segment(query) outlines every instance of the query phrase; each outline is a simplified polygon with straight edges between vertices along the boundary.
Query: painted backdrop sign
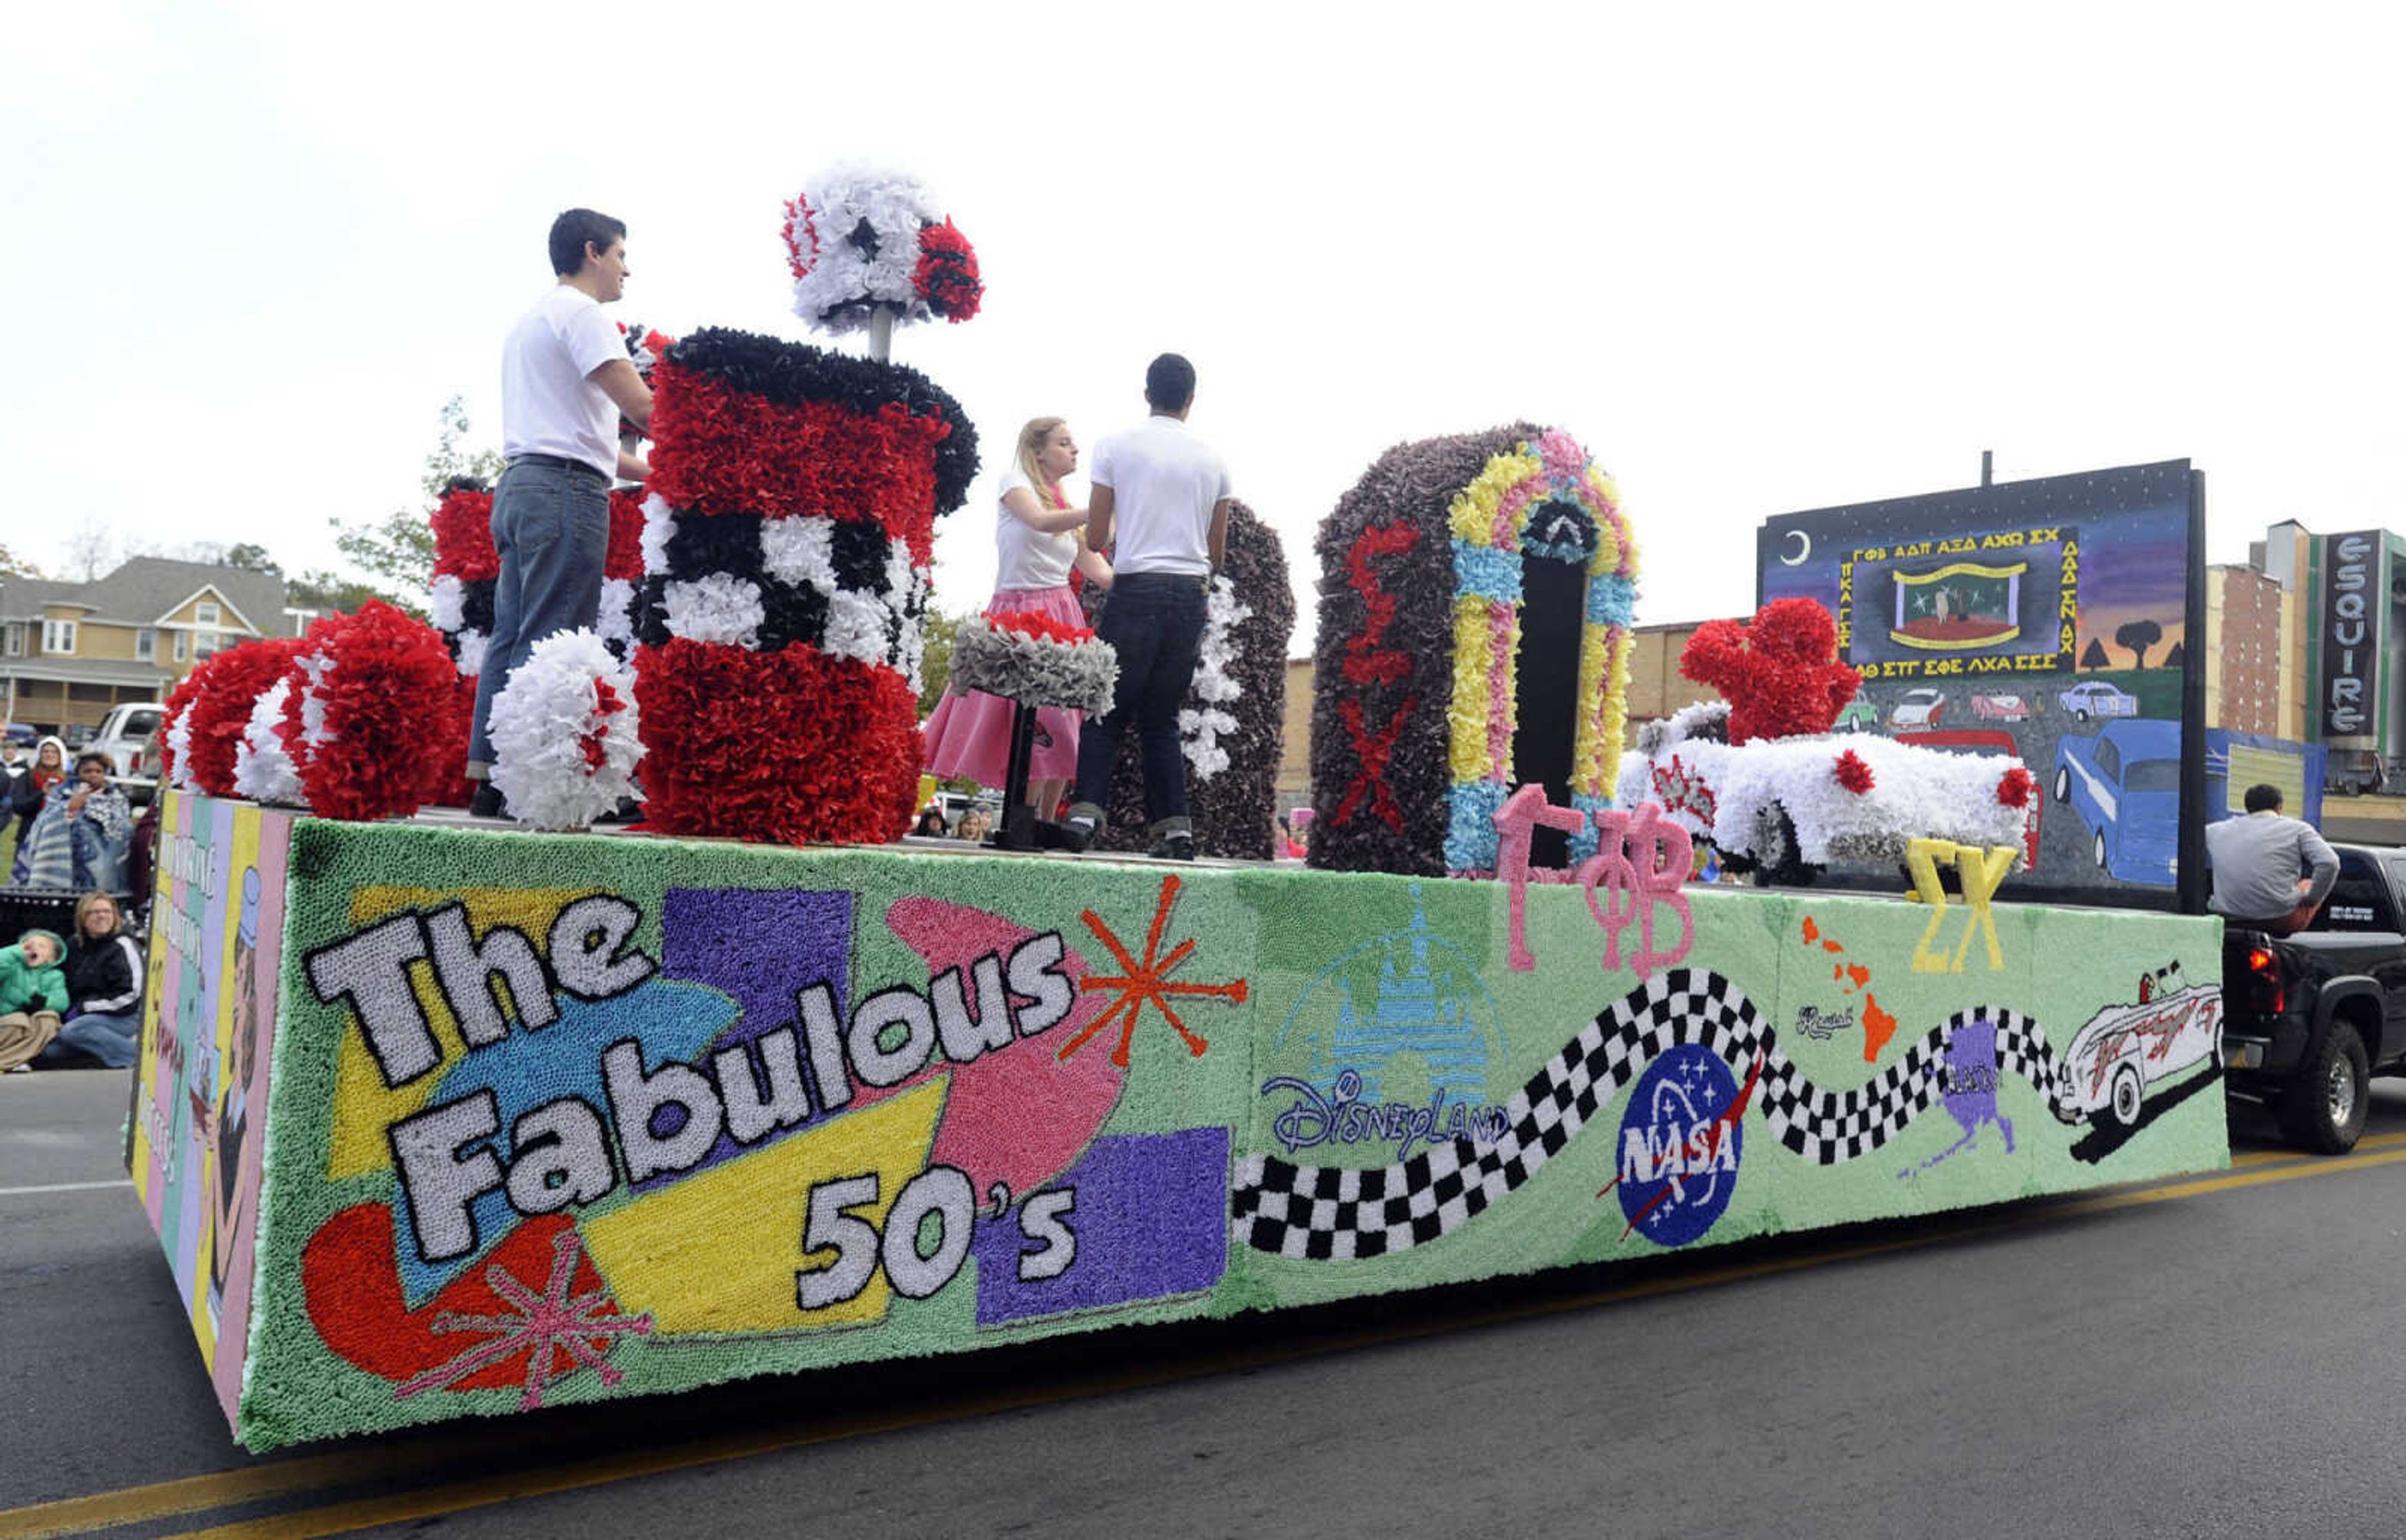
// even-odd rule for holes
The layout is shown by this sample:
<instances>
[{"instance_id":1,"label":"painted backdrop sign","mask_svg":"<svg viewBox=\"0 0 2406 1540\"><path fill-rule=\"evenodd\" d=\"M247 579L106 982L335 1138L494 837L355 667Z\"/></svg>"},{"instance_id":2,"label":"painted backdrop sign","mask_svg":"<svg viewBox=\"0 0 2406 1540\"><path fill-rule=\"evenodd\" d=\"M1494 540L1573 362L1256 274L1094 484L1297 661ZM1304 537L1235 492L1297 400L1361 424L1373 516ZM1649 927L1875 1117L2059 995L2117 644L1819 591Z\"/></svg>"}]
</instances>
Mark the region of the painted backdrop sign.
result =
<instances>
[{"instance_id":1,"label":"painted backdrop sign","mask_svg":"<svg viewBox=\"0 0 2406 1540\"><path fill-rule=\"evenodd\" d=\"M2211 1167L2228 1160L2215 1073L2216 926L2209 920L1677 889L1606 859L1553 885L754 847L302 822L294 829L270 1114L275 1130L239 1434L256 1446L1131 1323L1296 1305ZM180 798L172 817L205 826L220 808Z\"/></svg>"},{"instance_id":2,"label":"painted backdrop sign","mask_svg":"<svg viewBox=\"0 0 2406 1540\"><path fill-rule=\"evenodd\" d=\"M1962 755L2018 755L2047 793L2032 804L2033 888L2093 903L2102 893L2176 886L2183 828L2182 764L2186 736L2202 731L2201 720L2185 725L2184 685L2193 668L2189 577L2203 556L2194 544L2191 468L2176 460L1793 514L1768 519L1758 533L1759 600L1804 596L1823 604L1838 621L1840 656L1866 680L1837 726Z\"/></svg>"}]
</instances>

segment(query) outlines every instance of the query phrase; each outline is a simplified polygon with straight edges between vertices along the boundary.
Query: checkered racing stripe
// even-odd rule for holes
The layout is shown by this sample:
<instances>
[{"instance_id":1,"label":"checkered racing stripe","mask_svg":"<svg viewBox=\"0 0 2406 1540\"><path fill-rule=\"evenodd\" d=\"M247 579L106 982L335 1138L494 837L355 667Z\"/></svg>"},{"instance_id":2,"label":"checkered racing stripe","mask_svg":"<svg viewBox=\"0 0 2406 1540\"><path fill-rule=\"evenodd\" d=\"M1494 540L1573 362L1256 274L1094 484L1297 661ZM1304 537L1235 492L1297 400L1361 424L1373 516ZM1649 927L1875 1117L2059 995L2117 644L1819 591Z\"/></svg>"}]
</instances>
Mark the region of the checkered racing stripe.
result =
<instances>
[{"instance_id":1,"label":"checkered racing stripe","mask_svg":"<svg viewBox=\"0 0 2406 1540\"><path fill-rule=\"evenodd\" d=\"M738 514L709 516L674 512L655 496L644 502L644 577L630 590L628 625L642 644L660 647L672 637L768 652L804 643L835 657L898 671L918 686L923 650L922 624L931 593L931 569L912 565L908 545L873 523L809 516L768 518Z\"/></svg>"},{"instance_id":2,"label":"checkered racing stripe","mask_svg":"<svg viewBox=\"0 0 2406 1540\"><path fill-rule=\"evenodd\" d=\"M1735 984L1705 969L1675 969L1656 976L1601 1013L1521 1087L1505 1107L1507 1129L1490 1144L1456 1139L1382 1168L1305 1166L1261 1153L1239 1164L1232 1197L1232 1228L1238 1240L1258 1250L1301 1259L1372 1258L1421 1245L1450 1233L1526 1181L1653 1058L1680 1043L1702 1043L1729 1066L1740 1083L1760 1073L1756 1093L1773 1135L1790 1151L1825 1166L1875 1151L1943 1097L1946 1053L1955 1029L1980 1019L1995 1024L1998 1069L2027 1079L2063 1118L2054 1052L2036 1022L2010 1009L1974 1008L1957 1012L1865 1085L1840 1093L1817 1088L1785 1057L1772 1027Z\"/></svg>"}]
</instances>

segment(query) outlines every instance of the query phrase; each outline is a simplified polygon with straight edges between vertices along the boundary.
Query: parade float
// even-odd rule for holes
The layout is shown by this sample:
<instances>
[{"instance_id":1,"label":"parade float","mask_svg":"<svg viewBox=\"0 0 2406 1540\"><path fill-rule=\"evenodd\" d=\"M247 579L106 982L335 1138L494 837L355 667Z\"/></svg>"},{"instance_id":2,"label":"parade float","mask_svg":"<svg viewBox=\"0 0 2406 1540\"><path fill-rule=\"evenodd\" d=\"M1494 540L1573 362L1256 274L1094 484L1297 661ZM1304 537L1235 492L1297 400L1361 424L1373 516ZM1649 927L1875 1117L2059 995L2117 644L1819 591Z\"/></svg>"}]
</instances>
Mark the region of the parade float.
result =
<instances>
[{"instance_id":1,"label":"parade float","mask_svg":"<svg viewBox=\"0 0 2406 1540\"><path fill-rule=\"evenodd\" d=\"M432 761L360 707L364 670L313 645L240 671L245 706L182 699L177 776L164 798L144 1038L125 1155L234 1432L254 1448L1111 1327L1238 1315L2142 1180L2226 1164L2213 990L2161 984L2217 976L2215 921L2002 902L2012 862L1935 827L1906 841L1920 898L1691 886L1694 835L1675 809L1614 798L1636 553L1612 486L1567 433L1522 426L1406 447L1375 465L1324 526L1314 868L927 851L897 843L918 761L904 699L931 519L964 492L975 455L950 398L899 365L706 330L664 355L630 710L604 710L605 657L573 638L503 734L557 749L530 789L640 762L658 834L545 833L388 812L395 775L361 765L376 798L324 796L342 756ZM957 311L968 247L913 184L854 176L804 195L786 224L801 289L874 339L928 282ZM1096 687L1088 642L1002 627L989 682L1069 694ZM307 810L237 797L244 747L294 758ZM814 284L806 252L856 272L875 301ZM375 668L422 671L426 651L375 637ZM251 699L282 689L265 740L250 745ZM437 698L458 667L428 631Z\"/></svg>"}]
</instances>

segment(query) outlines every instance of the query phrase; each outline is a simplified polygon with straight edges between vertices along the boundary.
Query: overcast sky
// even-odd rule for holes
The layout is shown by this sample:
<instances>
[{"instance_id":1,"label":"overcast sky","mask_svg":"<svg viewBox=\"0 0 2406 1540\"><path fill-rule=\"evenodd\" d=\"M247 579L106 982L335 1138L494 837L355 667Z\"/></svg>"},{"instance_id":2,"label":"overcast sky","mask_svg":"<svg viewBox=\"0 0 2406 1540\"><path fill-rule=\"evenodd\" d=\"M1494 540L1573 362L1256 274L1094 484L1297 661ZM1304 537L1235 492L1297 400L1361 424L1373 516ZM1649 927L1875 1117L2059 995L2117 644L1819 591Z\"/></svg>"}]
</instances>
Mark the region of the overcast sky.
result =
<instances>
[{"instance_id":1,"label":"overcast sky","mask_svg":"<svg viewBox=\"0 0 2406 1540\"><path fill-rule=\"evenodd\" d=\"M0 273L19 336L0 418L0 542L55 569L87 516L152 543L260 541L291 569L333 561L329 523L410 508L444 399L463 393L483 442L497 442L500 340L549 282L543 238L554 212L582 203L626 219L633 276L616 316L678 333L708 323L807 337L789 309L779 205L824 164L865 157L921 175L974 244L989 291L982 316L899 332L895 352L959 397L989 446L979 489L939 541L938 596L955 610L983 604L994 575L992 476L1021 420L1066 413L1084 445L1139 417L1144 361L1175 347L1199 367L1194 428L1227 456L1239 494L1281 532L1309 612L1315 525L1385 446L1523 417L1569 429L1616 477L1643 552L1642 622L1681 621L1750 607L1753 526L1779 512L1971 485L1988 447L2004 479L2187 456L2208 473L2211 558L2229 561L2282 517L2322 530L2394 525L2406 348L2396 39L2377 7L1451 6L160 6L82 0L13 11L0 118L8 227Z\"/></svg>"}]
</instances>

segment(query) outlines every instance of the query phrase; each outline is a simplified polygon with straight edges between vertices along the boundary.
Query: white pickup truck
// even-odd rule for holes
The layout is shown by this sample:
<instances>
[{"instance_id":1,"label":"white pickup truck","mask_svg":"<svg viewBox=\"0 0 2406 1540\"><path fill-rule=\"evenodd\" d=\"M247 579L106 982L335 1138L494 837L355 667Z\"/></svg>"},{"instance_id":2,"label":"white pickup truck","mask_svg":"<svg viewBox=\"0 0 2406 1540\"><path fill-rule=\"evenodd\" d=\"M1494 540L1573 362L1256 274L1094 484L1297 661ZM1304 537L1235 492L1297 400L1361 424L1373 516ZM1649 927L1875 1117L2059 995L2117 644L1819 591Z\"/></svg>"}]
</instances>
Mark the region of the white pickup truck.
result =
<instances>
[{"instance_id":1,"label":"white pickup truck","mask_svg":"<svg viewBox=\"0 0 2406 1540\"><path fill-rule=\"evenodd\" d=\"M93 736L78 751L107 754L115 769L117 782L133 803L147 804L156 790L159 765L154 739L165 716L165 706L161 701L122 703L111 709Z\"/></svg>"}]
</instances>

